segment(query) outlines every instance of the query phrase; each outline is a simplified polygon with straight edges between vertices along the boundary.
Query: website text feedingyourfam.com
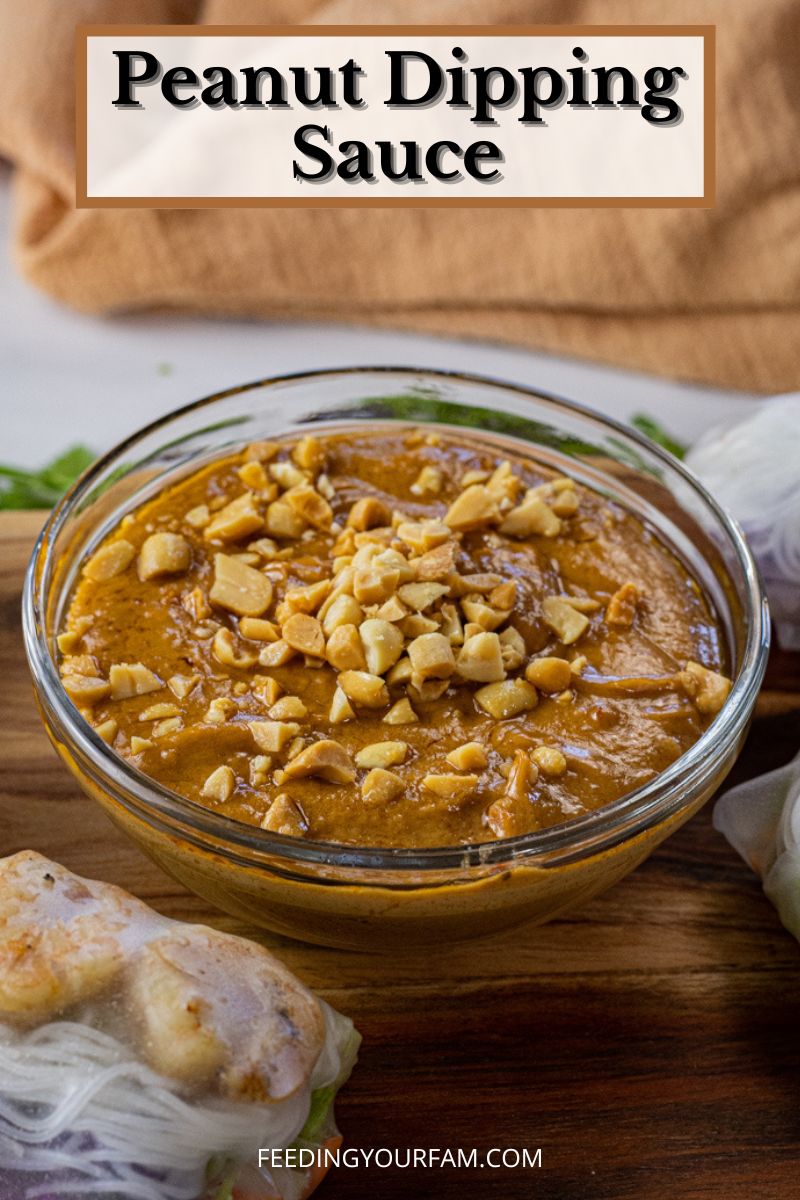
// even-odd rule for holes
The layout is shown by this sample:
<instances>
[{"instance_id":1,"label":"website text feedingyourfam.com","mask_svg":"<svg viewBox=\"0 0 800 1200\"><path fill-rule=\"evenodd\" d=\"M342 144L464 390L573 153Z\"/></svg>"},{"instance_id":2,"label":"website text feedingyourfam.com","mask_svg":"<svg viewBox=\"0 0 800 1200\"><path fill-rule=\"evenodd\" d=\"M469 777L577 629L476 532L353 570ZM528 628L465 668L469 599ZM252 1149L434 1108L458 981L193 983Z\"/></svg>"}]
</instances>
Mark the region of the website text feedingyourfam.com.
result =
<instances>
[{"instance_id":1,"label":"website text feedingyourfam.com","mask_svg":"<svg viewBox=\"0 0 800 1200\"><path fill-rule=\"evenodd\" d=\"M313 1168L326 1170L330 1168L425 1169L445 1168L466 1169L536 1169L543 1167L541 1148L494 1147L481 1150L474 1148L408 1147L404 1148L390 1147L365 1148L353 1147L312 1147L292 1146L287 1148L263 1149L259 1152L259 1167L270 1170L279 1168L307 1170Z\"/></svg>"}]
</instances>

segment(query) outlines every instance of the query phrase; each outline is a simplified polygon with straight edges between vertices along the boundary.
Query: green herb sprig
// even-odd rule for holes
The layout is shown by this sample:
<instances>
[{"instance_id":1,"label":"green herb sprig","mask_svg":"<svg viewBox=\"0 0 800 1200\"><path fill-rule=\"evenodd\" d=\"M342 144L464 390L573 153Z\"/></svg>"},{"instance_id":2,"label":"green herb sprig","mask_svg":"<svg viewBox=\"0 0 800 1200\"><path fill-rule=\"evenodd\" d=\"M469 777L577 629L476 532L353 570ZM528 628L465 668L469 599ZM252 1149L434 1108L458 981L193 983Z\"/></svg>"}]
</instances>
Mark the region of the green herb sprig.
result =
<instances>
[{"instance_id":1,"label":"green herb sprig","mask_svg":"<svg viewBox=\"0 0 800 1200\"><path fill-rule=\"evenodd\" d=\"M0 464L0 509L9 510L36 509L51 509L71 485L94 460L95 454L84 445L76 445L38 471L28 471Z\"/></svg>"}]
</instances>

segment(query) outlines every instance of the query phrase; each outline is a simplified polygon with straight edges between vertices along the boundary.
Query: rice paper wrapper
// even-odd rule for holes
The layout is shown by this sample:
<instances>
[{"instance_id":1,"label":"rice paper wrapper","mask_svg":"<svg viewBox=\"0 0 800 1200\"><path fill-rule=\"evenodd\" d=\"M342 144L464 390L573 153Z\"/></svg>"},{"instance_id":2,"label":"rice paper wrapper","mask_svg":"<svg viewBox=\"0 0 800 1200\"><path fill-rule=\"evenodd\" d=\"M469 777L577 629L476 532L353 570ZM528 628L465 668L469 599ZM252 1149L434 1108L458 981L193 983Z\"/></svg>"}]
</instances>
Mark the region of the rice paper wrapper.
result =
<instances>
[{"instance_id":1,"label":"rice paper wrapper","mask_svg":"<svg viewBox=\"0 0 800 1200\"><path fill-rule=\"evenodd\" d=\"M781 768L731 789L718 800L713 813L713 823L762 880L765 893L775 906L783 924L800 940L800 753L792 762Z\"/></svg>"},{"instance_id":2,"label":"rice paper wrapper","mask_svg":"<svg viewBox=\"0 0 800 1200\"><path fill-rule=\"evenodd\" d=\"M333 1102L355 1063L360 1039L351 1021L314 995L262 946L207 927L169 920L117 887L81 877L29 850L0 860L0 1200L305 1200L324 1174L312 1152L338 1144ZM305 1162L261 1161L261 1152L295 1149L307 1151Z\"/></svg>"},{"instance_id":3,"label":"rice paper wrapper","mask_svg":"<svg viewBox=\"0 0 800 1200\"><path fill-rule=\"evenodd\" d=\"M689 452L686 461L713 495L741 524L762 574L780 647L788 651L800 651L800 392L755 402L753 413L738 423L709 430Z\"/></svg>"}]
</instances>

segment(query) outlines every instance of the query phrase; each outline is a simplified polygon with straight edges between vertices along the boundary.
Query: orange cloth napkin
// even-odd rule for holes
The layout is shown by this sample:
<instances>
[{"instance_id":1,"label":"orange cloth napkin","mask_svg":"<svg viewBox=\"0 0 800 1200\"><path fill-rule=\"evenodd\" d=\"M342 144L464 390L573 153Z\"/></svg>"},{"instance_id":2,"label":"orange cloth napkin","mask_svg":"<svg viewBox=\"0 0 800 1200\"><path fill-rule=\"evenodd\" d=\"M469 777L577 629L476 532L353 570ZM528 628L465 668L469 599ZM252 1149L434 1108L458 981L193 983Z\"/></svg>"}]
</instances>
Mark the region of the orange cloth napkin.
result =
<instances>
[{"instance_id":1,"label":"orange cloth napkin","mask_svg":"<svg viewBox=\"0 0 800 1200\"><path fill-rule=\"evenodd\" d=\"M259 317L337 320L509 341L709 383L770 392L800 387L800 73L800 5L790 0L543 0L390 0L378 5L359 0L154 0L37 0L36 5L7 3L0 8L0 152L13 163L15 193L14 254L24 276L53 296L90 314L153 308ZM716 23L718 47L718 200L712 210L661 209L577 210L75 210L74 199L73 35L76 22L316 23Z\"/></svg>"}]
</instances>

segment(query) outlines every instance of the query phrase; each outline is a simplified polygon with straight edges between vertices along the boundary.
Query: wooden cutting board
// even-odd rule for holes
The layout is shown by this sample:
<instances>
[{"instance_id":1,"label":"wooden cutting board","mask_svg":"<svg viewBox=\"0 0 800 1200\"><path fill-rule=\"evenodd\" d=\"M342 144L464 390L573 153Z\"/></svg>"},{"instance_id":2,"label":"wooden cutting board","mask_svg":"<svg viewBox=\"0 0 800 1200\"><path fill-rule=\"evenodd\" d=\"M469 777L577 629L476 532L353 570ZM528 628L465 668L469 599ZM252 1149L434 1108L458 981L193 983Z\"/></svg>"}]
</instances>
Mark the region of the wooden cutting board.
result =
<instances>
[{"instance_id":1,"label":"wooden cutting board","mask_svg":"<svg viewBox=\"0 0 800 1200\"><path fill-rule=\"evenodd\" d=\"M431 1196L464 1200L712 1200L789 1200L800 1193L800 947L781 926L753 876L711 826L709 805L636 872L574 917L468 945L384 958L304 946L274 936L263 939L298 975L356 1021L365 1038L360 1063L337 1108L347 1144L362 1148L493 1148L542 1149L542 1169L341 1169L322 1185L325 1200L396 1200ZM79 873L119 883L171 917L198 920L253 937L259 934L210 908L158 871L79 791L47 742L35 709L21 641L19 602L23 572L42 514L0 514L0 854L32 846ZM777 701L755 724L733 778L741 780L780 765L800 750L800 713Z\"/></svg>"}]
</instances>

